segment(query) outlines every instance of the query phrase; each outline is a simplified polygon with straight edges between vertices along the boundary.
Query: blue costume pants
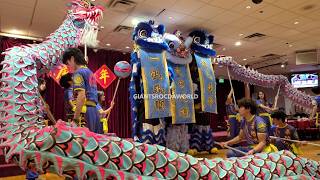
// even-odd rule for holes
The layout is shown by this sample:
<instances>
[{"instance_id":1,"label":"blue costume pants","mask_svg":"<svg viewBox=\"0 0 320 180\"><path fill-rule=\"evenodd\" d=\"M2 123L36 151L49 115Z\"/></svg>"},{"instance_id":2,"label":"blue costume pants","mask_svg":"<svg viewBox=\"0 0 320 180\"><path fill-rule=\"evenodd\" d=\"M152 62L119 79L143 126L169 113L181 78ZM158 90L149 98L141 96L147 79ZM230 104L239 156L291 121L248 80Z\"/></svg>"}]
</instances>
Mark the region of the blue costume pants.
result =
<instances>
[{"instance_id":1,"label":"blue costume pants","mask_svg":"<svg viewBox=\"0 0 320 180\"><path fill-rule=\"evenodd\" d=\"M95 133L102 134L103 134L103 127L101 122L100 121L100 116L98 111L96 107L92 106L87 106L87 110L85 116L86 121L86 125L89 129L91 131Z\"/></svg>"}]
</instances>

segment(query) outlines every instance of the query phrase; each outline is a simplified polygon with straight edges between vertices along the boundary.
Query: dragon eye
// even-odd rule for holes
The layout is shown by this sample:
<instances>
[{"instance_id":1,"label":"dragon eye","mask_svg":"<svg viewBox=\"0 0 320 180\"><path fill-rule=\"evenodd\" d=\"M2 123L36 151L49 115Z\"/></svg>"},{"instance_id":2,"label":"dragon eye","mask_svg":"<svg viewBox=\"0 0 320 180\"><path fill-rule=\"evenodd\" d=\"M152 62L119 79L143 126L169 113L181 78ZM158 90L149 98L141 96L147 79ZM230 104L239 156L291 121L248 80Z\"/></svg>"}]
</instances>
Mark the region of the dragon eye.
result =
<instances>
[{"instance_id":1,"label":"dragon eye","mask_svg":"<svg viewBox=\"0 0 320 180\"><path fill-rule=\"evenodd\" d=\"M139 37L142 38L146 38L147 36L147 31L145 30L140 30L139 33Z\"/></svg>"},{"instance_id":2,"label":"dragon eye","mask_svg":"<svg viewBox=\"0 0 320 180\"><path fill-rule=\"evenodd\" d=\"M194 37L193 41L195 42L193 43L200 43L200 37Z\"/></svg>"},{"instance_id":3,"label":"dragon eye","mask_svg":"<svg viewBox=\"0 0 320 180\"><path fill-rule=\"evenodd\" d=\"M175 47L173 42L169 42L168 46L169 46L170 49L173 49Z\"/></svg>"}]
</instances>

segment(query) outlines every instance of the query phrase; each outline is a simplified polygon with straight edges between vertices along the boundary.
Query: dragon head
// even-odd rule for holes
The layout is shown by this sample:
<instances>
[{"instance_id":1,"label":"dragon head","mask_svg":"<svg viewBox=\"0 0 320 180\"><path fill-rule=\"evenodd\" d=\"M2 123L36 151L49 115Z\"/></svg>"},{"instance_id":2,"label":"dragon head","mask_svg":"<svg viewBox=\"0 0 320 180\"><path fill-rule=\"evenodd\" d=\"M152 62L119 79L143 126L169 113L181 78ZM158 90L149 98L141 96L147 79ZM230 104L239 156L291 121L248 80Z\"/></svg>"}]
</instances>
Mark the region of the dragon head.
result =
<instances>
[{"instance_id":1,"label":"dragon head","mask_svg":"<svg viewBox=\"0 0 320 180\"><path fill-rule=\"evenodd\" d=\"M195 30L191 32L185 42L186 47L190 48L192 50L197 53L199 53L203 55L211 56L215 56L216 52L213 50L213 46L214 36L209 34L206 32L202 30Z\"/></svg>"},{"instance_id":2,"label":"dragon head","mask_svg":"<svg viewBox=\"0 0 320 180\"><path fill-rule=\"evenodd\" d=\"M167 44L168 44L169 48L169 49L167 52L167 57L168 61L170 61L176 64L189 64L192 60L192 58L188 49L185 47L183 38L181 36L179 31L178 30L175 34L171 34L167 33L164 34L164 39Z\"/></svg>"},{"instance_id":3,"label":"dragon head","mask_svg":"<svg viewBox=\"0 0 320 180\"><path fill-rule=\"evenodd\" d=\"M91 0L73 0L67 5L68 7L68 15L72 20L75 26L83 30L81 41L82 44L86 44L89 46L96 46L98 43L97 39L98 27L98 22L102 19L103 15L103 10L102 6L96 6L89 1Z\"/></svg>"},{"instance_id":4,"label":"dragon head","mask_svg":"<svg viewBox=\"0 0 320 180\"><path fill-rule=\"evenodd\" d=\"M166 50L168 49L168 45L164 42L163 38L164 32L165 34L165 29L164 25L160 24L161 25L155 26L153 21L148 21L150 22L140 22L135 28L132 37L136 44L142 48L144 48L152 50Z\"/></svg>"}]
</instances>

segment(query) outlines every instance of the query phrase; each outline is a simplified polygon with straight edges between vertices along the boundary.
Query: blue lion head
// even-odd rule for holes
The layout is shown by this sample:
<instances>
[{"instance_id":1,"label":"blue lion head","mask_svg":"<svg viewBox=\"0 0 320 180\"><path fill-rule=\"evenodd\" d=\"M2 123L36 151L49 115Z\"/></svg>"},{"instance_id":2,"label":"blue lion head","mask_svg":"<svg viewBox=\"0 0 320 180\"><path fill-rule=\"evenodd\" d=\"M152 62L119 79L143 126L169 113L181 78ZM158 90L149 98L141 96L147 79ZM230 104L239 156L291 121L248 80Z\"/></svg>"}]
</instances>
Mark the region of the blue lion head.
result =
<instances>
[{"instance_id":1,"label":"blue lion head","mask_svg":"<svg viewBox=\"0 0 320 180\"><path fill-rule=\"evenodd\" d=\"M157 26L155 26L153 21L148 21L150 22L140 22L135 28L132 36L137 45L143 48L154 50L167 50L169 49L168 45L164 42L163 38L164 32L165 34L165 29L164 25L161 24Z\"/></svg>"},{"instance_id":2,"label":"blue lion head","mask_svg":"<svg viewBox=\"0 0 320 180\"><path fill-rule=\"evenodd\" d=\"M213 46L214 36L202 30L195 30L191 32L185 42L186 47L187 47L194 51L203 55L211 56L215 56L216 54L217 53L213 50Z\"/></svg>"}]
</instances>

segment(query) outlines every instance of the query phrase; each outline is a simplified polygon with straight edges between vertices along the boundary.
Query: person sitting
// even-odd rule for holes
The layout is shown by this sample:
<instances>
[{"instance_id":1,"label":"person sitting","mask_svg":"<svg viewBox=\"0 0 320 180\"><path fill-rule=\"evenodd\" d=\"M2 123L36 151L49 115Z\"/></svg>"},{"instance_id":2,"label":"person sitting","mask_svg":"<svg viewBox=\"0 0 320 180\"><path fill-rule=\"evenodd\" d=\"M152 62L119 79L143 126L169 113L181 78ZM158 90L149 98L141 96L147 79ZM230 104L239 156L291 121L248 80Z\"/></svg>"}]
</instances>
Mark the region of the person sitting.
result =
<instances>
[{"instance_id":1,"label":"person sitting","mask_svg":"<svg viewBox=\"0 0 320 180\"><path fill-rule=\"evenodd\" d=\"M65 119L68 121L72 120L73 116L73 110L76 108L73 95L72 79L72 75L73 74L69 73L60 78L59 84L64 88L64 100L65 116L64 120Z\"/></svg>"},{"instance_id":2,"label":"person sitting","mask_svg":"<svg viewBox=\"0 0 320 180\"><path fill-rule=\"evenodd\" d=\"M247 146L241 146L235 148L249 155L251 155L255 153L264 151L265 152L272 152L277 151L276 147L270 144L268 126L269 124L265 122L262 118L256 115L257 107L256 103L251 99L247 99L243 98L238 102L240 116L244 118L241 121L240 130L239 135L232 139L226 142L222 142L221 145L223 147L228 146L239 143L244 140L247 142ZM239 157L245 155L235 151L229 150L226 157Z\"/></svg>"},{"instance_id":3,"label":"person sitting","mask_svg":"<svg viewBox=\"0 0 320 180\"><path fill-rule=\"evenodd\" d=\"M285 122L286 118L287 115L282 111L276 111L271 114L271 115L273 122L275 126L272 129L272 135L276 137L294 140L299 140L298 134L296 129L292 126L288 124ZM289 150L295 154L300 154L302 153L299 147L302 144L306 144L305 140L300 144L287 141L280 139L273 139L274 144L275 144L279 151L280 150Z\"/></svg>"},{"instance_id":4,"label":"person sitting","mask_svg":"<svg viewBox=\"0 0 320 180\"><path fill-rule=\"evenodd\" d=\"M239 114L237 113L238 109L236 108L232 98L233 90L234 89L231 89L229 95L228 93L227 99L225 103L226 109L226 113L228 117L228 122L229 127L228 129L230 139L235 137L239 134L240 128L240 124L241 118Z\"/></svg>"}]
</instances>

